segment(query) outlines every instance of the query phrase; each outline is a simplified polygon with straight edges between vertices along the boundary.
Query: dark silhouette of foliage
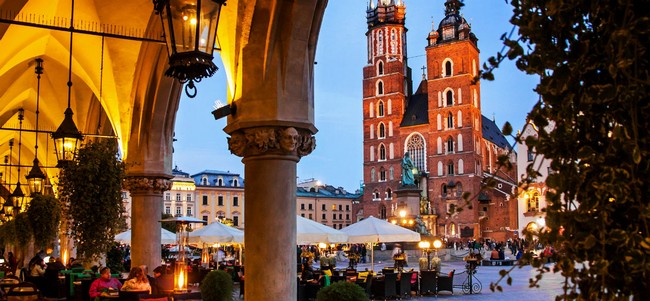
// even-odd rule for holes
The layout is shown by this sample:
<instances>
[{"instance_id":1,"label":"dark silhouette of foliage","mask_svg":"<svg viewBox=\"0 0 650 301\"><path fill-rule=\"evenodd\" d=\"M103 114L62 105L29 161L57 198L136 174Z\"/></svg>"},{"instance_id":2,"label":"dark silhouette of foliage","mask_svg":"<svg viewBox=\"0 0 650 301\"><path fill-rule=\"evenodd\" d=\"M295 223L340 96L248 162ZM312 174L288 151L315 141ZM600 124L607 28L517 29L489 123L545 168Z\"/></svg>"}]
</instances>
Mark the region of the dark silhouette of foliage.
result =
<instances>
[{"instance_id":1,"label":"dark silhouette of foliage","mask_svg":"<svg viewBox=\"0 0 650 301\"><path fill-rule=\"evenodd\" d=\"M552 171L546 179L547 191L546 226L540 233L526 233L530 237L535 234L541 243L555 247L553 272L561 272L566 278L563 295L557 299L576 300L640 300L650 292L650 209L648 201L650 172L649 149L650 116L648 46L650 42L650 21L644 1L599 1L553 0L530 1L510 0L514 12L510 22L519 29L518 38L503 36L505 51L488 60L481 78L489 80L494 78L492 71L506 58L515 61L517 67L525 73L539 75L540 81L535 90L541 97L527 118L539 128L538 138L528 137L523 143L551 162ZM530 263L540 272L530 283L535 286L549 268L528 252L521 263ZM540 174L532 165L527 168L528 178L521 184L524 189ZM503 277L507 277L507 271L502 271Z\"/></svg>"},{"instance_id":2,"label":"dark silhouette of foliage","mask_svg":"<svg viewBox=\"0 0 650 301\"><path fill-rule=\"evenodd\" d=\"M112 139L105 139L85 144L79 151L74 163L67 166L62 170L59 180L60 192L60 199L64 205L64 209L71 235L75 238L78 256L87 264L108 252L112 246L115 236L121 229L123 213L121 187L125 172L124 163L117 157L117 142Z\"/></svg>"},{"instance_id":3,"label":"dark silhouette of foliage","mask_svg":"<svg viewBox=\"0 0 650 301\"><path fill-rule=\"evenodd\" d=\"M123 260L125 256L125 252L121 249L119 243L113 243L111 249L107 252L106 259L106 266L110 268L112 273L117 273L125 271L123 263Z\"/></svg>"},{"instance_id":4,"label":"dark silhouette of foliage","mask_svg":"<svg viewBox=\"0 0 650 301\"><path fill-rule=\"evenodd\" d=\"M61 207L58 201L54 196L48 195L37 194L32 197L26 212L32 229L35 249L45 249L57 239L58 228L61 217Z\"/></svg>"},{"instance_id":5,"label":"dark silhouette of foliage","mask_svg":"<svg viewBox=\"0 0 650 301\"><path fill-rule=\"evenodd\" d=\"M317 301L364 301L369 300L364 291L360 286L354 283L343 281L338 281L327 287L320 289L317 294Z\"/></svg>"},{"instance_id":6,"label":"dark silhouette of foliage","mask_svg":"<svg viewBox=\"0 0 650 301\"><path fill-rule=\"evenodd\" d=\"M200 288L202 299L208 301L231 301L233 297L233 285L232 276L224 271L220 270L210 272L205 276L200 285Z\"/></svg>"},{"instance_id":7,"label":"dark silhouette of foliage","mask_svg":"<svg viewBox=\"0 0 650 301\"><path fill-rule=\"evenodd\" d=\"M29 244L32 238L32 231L30 222L28 217L26 213L22 212L14 217L15 228L16 246L21 249L25 250Z\"/></svg>"}]
</instances>

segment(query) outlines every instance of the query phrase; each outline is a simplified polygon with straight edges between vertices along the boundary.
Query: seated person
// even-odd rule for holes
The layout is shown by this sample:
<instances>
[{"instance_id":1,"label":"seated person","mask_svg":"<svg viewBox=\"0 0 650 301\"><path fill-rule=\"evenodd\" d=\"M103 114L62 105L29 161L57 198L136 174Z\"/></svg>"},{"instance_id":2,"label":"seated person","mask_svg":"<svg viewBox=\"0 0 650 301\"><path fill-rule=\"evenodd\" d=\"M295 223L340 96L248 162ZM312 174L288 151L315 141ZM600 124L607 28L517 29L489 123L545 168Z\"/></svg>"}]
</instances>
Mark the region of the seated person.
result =
<instances>
[{"instance_id":1,"label":"seated person","mask_svg":"<svg viewBox=\"0 0 650 301\"><path fill-rule=\"evenodd\" d=\"M301 282L304 284L317 284L322 285L322 281L324 281L323 276L319 276L318 278L315 277L314 272L314 271L311 265L307 263L303 263L302 266L301 278Z\"/></svg>"},{"instance_id":2,"label":"seated person","mask_svg":"<svg viewBox=\"0 0 650 301\"><path fill-rule=\"evenodd\" d=\"M123 286L121 290L126 291L146 291L151 294L151 287L149 281L141 267L132 267L128 277Z\"/></svg>"},{"instance_id":3,"label":"seated person","mask_svg":"<svg viewBox=\"0 0 650 301\"><path fill-rule=\"evenodd\" d=\"M497 249L493 249L491 253L490 260L499 260L499 253Z\"/></svg>"},{"instance_id":4,"label":"seated person","mask_svg":"<svg viewBox=\"0 0 650 301\"><path fill-rule=\"evenodd\" d=\"M154 280L150 283L153 294L164 294L173 291L173 274L167 272L167 268L164 266L157 266L153 272L154 276Z\"/></svg>"},{"instance_id":5,"label":"seated person","mask_svg":"<svg viewBox=\"0 0 650 301\"><path fill-rule=\"evenodd\" d=\"M45 273L45 268L46 266L43 259L39 257L30 267L30 276L35 277L39 277L44 275Z\"/></svg>"},{"instance_id":6,"label":"seated person","mask_svg":"<svg viewBox=\"0 0 650 301\"><path fill-rule=\"evenodd\" d=\"M46 270L56 270L58 271L65 270L65 267L61 261L61 259L60 258L50 257L50 261L47 265Z\"/></svg>"},{"instance_id":7,"label":"seated person","mask_svg":"<svg viewBox=\"0 0 650 301\"><path fill-rule=\"evenodd\" d=\"M314 278L314 273L313 269L309 263L305 262L303 264L302 262L301 282L306 283L310 282L312 283L317 282Z\"/></svg>"},{"instance_id":8,"label":"seated person","mask_svg":"<svg viewBox=\"0 0 650 301\"><path fill-rule=\"evenodd\" d=\"M109 291L118 291L123 287L119 280L115 278L111 278L110 270L107 266L100 269L100 278L93 281L90 287L89 294L90 298L93 298L109 296Z\"/></svg>"}]
</instances>

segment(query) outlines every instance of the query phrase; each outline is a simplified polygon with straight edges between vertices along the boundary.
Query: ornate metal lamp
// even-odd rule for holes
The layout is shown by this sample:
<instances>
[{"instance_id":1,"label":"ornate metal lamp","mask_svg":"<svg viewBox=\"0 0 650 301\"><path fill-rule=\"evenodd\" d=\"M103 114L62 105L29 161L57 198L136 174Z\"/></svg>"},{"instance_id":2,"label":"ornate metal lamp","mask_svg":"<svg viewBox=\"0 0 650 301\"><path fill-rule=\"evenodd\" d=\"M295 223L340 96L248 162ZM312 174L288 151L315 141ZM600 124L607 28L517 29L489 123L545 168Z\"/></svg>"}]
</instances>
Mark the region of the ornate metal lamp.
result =
<instances>
[{"instance_id":1,"label":"ornate metal lamp","mask_svg":"<svg viewBox=\"0 0 650 301\"><path fill-rule=\"evenodd\" d=\"M196 88L193 82L200 82L202 78L210 77L219 69L213 62L213 52L216 40L216 36L221 9L225 4L227 0L153 0L154 9L161 19L167 45L170 66L165 74L179 80L182 84L187 83L185 90L188 97L192 98L196 96Z\"/></svg>"},{"instance_id":2,"label":"ornate metal lamp","mask_svg":"<svg viewBox=\"0 0 650 301\"><path fill-rule=\"evenodd\" d=\"M72 66L73 30L70 31L69 58L69 75L67 84L68 88L67 108L64 114L64 119L61 124L52 135L54 141L55 151L58 162L57 167L64 167L73 160L80 140L83 140L83 136L77 127L72 118L73 113L70 107L71 99L72 77ZM71 17L70 24L74 24L74 1L72 1Z\"/></svg>"},{"instance_id":3,"label":"ornate metal lamp","mask_svg":"<svg viewBox=\"0 0 650 301\"><path fill-rule=\"evenodd\" d=\"M37 75L37 83L36 112L35 148L33 164L32 168L26 176L27 181L29 190L31 195L43 193L43 187L46 179L45 175L41 169L39 165L39 161L37 157L38 145L39 117L40 85L40 79L43 72L43 60L37 57L36 62L35 72Z\"/></svg>"}]
</instances>

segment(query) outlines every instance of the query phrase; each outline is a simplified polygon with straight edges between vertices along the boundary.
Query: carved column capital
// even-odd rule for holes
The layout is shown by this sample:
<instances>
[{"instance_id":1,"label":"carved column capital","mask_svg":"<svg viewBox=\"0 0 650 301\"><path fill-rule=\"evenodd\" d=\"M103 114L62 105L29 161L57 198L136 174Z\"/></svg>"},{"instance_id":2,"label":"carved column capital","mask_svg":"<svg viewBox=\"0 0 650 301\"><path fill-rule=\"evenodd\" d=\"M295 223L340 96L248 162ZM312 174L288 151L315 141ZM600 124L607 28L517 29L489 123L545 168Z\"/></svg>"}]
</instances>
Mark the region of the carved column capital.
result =
<instances>
[{"instance_id":1,"label":"carved column capital","mask_svg":"<svg viewBox=\"0 0 650 301\"><path fill-rule=\"evenodd\" d=\"M171 189L172 185L172 181L170 179L166 178L151 176L128 176L123 180L122 187L127 190L128 190L132 193L137 192L147 192L162 193Z\"/></svg>"},{"instance_id":2,"label":"carved column capital","mask_svg":"<svg viewBox=\"0 0 650 301\"><path fill-rule=\"evenodd\" d=\"M315 138L310 131L291 127L270 126L268 127L258 127L241 129L232 133L231 137L228 138L228 146L232 154L243 157L272 154L283 155L294 155L299 158L308 155L314 150L316 145Z\"/></svg>"}]
</instances>

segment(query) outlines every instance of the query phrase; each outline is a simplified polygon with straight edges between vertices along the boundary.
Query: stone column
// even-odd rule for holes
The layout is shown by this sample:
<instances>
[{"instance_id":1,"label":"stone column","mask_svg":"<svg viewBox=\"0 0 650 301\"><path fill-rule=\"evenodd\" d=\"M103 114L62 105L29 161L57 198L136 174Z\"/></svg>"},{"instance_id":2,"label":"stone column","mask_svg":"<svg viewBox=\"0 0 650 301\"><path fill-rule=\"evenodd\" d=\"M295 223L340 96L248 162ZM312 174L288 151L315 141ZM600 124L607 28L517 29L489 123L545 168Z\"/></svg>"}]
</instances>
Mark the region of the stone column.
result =
<instances>
[{"instance_id":1,"label":"stone column","mask_svg":"<svg viewBox=\"0 0 650 301\"><path fill-rule=\"evenodd\" d=\"M308 155L314 148L316 141L309 130L297 130L293 127L271 126L242 129L233 132L229 142L229 148L233 154L244 158L246 180L244 189L246 198L245 215L246 219L245 236L245 264L246 278L245 295L247 300L295 300L297 296L296 233L296 166L301 156Z\"/></svg>"},{"instance_id":2,"label":"stone column","mask_svg":"<svg viewBox=\"0 0 650 301\"><path fill-rule=\"evenodd\" d=\"M129 176L124 180L123 187L130 191L131 199L131 227L132 231L131 242L131 266L147 265L149 272L161 264L161 227L160 220L162 215L163 197L163 192L171 189L172 183L169 178L157 176Z\"/></svg>"}]
</instances>

